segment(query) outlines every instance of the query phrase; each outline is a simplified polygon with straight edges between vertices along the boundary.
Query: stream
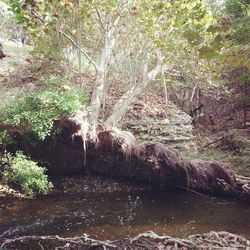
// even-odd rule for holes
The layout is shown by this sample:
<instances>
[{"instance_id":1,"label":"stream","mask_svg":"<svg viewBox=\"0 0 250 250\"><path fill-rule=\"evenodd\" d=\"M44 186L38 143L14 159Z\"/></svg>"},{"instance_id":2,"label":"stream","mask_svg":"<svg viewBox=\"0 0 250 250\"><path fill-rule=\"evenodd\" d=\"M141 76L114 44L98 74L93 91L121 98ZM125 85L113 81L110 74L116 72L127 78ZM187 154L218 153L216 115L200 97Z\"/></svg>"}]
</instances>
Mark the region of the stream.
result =
<instances>
[{"instance_id":1,"label":"stream","mask_svg":"<svg viewBox=\"0 0 250 250\"><path fill-rule=\"evenodd\" d=\"M36 199L30 200L17 200L5 199L0 201L0 238L10 238L15 236L28 235L44 235L79 236L85 233L90 235L94 238L111 240L120 238L128 235L133 236L143 232L151 230L162 235L164 234L173 236L184 237L191 234L200 233L204 233L210 231L228 231L250 238L250 207L245 204L216 198L189 193L160 192L151 190L151 191L118 192L105 194L83 195L50 195Z\"/></svg>"}]
</instances>

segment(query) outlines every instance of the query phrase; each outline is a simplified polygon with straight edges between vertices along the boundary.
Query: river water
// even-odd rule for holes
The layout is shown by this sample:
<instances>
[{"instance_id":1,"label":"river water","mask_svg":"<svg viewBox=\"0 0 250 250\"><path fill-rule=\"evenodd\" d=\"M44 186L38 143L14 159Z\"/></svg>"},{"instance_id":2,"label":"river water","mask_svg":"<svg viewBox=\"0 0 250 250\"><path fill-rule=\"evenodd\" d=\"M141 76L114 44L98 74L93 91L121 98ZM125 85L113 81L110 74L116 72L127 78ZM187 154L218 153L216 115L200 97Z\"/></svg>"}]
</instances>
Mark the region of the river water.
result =
<instances>
[{"instance_id":1,"label":"river water","mask_svg":"<svg viewBox=\"0 0 250 250\"><path fill-rule=\"evenodd\" d=\"M95 238L112 240L129 235L134 236L140 233L151 230L162 235L164 234L174 236L183 237L191 234L208 232L212 230L217 231L227 231L245 236L250 238L250 209L249 205L244 204L232 201L189 193L174 193L154 191L149 191L143 192L130 192L114 193L102 195L52 195L45 197L32 200L4 200L0 201L0 238L8 238L19 235L50 235L73 236L79 236L86 233Z\"/></svg>"}]
</instances>

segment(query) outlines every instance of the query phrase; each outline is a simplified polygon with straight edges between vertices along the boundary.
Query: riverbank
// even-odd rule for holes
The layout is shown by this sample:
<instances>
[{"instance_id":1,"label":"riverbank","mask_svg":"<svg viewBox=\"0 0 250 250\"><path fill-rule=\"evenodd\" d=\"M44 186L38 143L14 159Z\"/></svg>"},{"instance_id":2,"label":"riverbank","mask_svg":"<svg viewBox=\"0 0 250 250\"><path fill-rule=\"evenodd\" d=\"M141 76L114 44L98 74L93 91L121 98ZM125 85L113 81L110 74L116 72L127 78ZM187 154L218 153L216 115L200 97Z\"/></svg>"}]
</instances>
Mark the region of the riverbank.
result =
<instances>
[{"instance_id":1,"label":"riverbank","mask_svg":"<svg viewBox=\"0 0 250 250\"><path fill-rule=\"evenodd\" d=\"M5 184L0 180L0 199L7 198L25 199L28 199L28 197L16 189L11 188L9 185Z\"/></svg>"},{"instance_id":2,"label":"riverbank","mask_svg":"<svg viewBox=\"0 0 250 250\"><path fill-rule=\"evenodd\" d=\"M75 176L69 176L53 177L52 180L54 187L48 194L47 196L56 195L96 195L101 194L103 195L111 193L122 193L144 191L148 191L152 190L152 187L148 185L129 182L123 182L112 179L99 176L91 176L77 175ZM0 199L32 199L36 199L36 197L30 197L22 193L21 190L16 187L12 187L6 184L0 180Z\"/></svg>"}]
</instances>

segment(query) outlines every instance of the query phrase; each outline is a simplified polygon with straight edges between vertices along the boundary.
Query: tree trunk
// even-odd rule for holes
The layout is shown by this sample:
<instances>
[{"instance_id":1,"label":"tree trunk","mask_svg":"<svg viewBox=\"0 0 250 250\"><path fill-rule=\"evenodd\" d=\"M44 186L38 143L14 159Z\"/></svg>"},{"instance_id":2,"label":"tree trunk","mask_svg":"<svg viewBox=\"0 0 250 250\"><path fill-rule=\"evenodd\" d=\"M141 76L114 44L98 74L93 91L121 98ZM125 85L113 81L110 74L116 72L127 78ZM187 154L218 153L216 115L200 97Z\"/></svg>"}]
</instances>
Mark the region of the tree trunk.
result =
<instances>
[{"instance_id":1,"label":"tree trunk","mask_svg":"<svg viewBox=\"0 0 250 250\"><path fill-rule=\"evenodd\" d=\"M142 93L145 88L147 84L146 82L146 84L138 86L135 87L135 86L130 89L118 100L113 109L112 113L108 118L105 123L112 126L117 125L120 120L125 116L128 110L130 105L135 101L137 96Z\"/></svg>"},{"instance_id":2,"label":"tree trunk","mask_svg":"<svg viewBox=\"0 0 250 250\"><path fill-rule=\"evenodd\" d=\"M152 80L154 80L158 73L162 71L162 67L160 63L155 66L156 67L149 72L148 71L148 62L146 62L144 66L142 75L143 75L142 79L138 79L140 82L140 80L143 82L135 86L130 89L119 99L115 105L111 114L106 120L105 123L112 126L116 126L126 114L130 105L135 101L137 96L143 92L144 90Z\"/></svg>"},{"instance_id":3,"label":"tree trunk","mask_svg":"<svg viewBox=\"0 0 250 250\"><path fill-rule=\"evenodd\" d=\"M106 77L108 69L108 67L110 64L111 59L114 47L115 47L115 40L114 33L117 25L118 25L120 19L120 15L111 25L107 25L105 32L105 44L101 54L98 66L96 78L96 82L94 90L92 94L91 99L90 106L91 112L89 116L89 122L93 124L94 124L99 121L98 120L101 108L101 106L103 102L104 94L106 86Z\"/></svg>"},{"instance_id":4,"label":"tree trunk","mask_svg":"<svg viewBox=\"0 0 250 250\"><path fill-rule=\"evenodd\" d=\"M89 122L93 124L97 123L98 121L100 111L104 93L105 87L105 74L103 69L97 71L95 86L94 90L91 97L91 102L90 104L91 112L89 116Z\"/></svg>"}]
</instances>

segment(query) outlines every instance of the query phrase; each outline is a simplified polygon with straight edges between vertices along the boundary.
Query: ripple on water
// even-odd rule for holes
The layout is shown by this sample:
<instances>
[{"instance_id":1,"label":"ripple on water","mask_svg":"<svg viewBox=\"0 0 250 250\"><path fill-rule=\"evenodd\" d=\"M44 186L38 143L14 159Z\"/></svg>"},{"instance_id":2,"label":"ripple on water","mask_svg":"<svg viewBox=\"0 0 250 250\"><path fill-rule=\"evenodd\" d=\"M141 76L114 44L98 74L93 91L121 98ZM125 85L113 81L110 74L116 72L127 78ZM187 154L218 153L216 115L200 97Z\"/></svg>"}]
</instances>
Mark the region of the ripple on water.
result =
<instances>
[{"instance_id":1,"label":"ripple on water","mask_svg":"<svg viewBox=\"0 0 250 250\"><path fill-rule=\"evenodd\" d=\"M4 207L0 212L0 237L10 237L20 235L42 235L55 234L63 236L79 236L86 233L100 239L115 239L129 235L133 236L139 233L151 230L159 234L165 234L182 237L190 234L207 232L212 230L217 231L223 230L243 235L250 238L250 207L233 201L225 201L221 199L199 196L193 194L177 193L152 192L119 194L107 194L104 196L90 196L76 197L64 195L59 197L51 196L35 200L23 201L10 200L3 202Z\"/></svg>"}]
</instances>

